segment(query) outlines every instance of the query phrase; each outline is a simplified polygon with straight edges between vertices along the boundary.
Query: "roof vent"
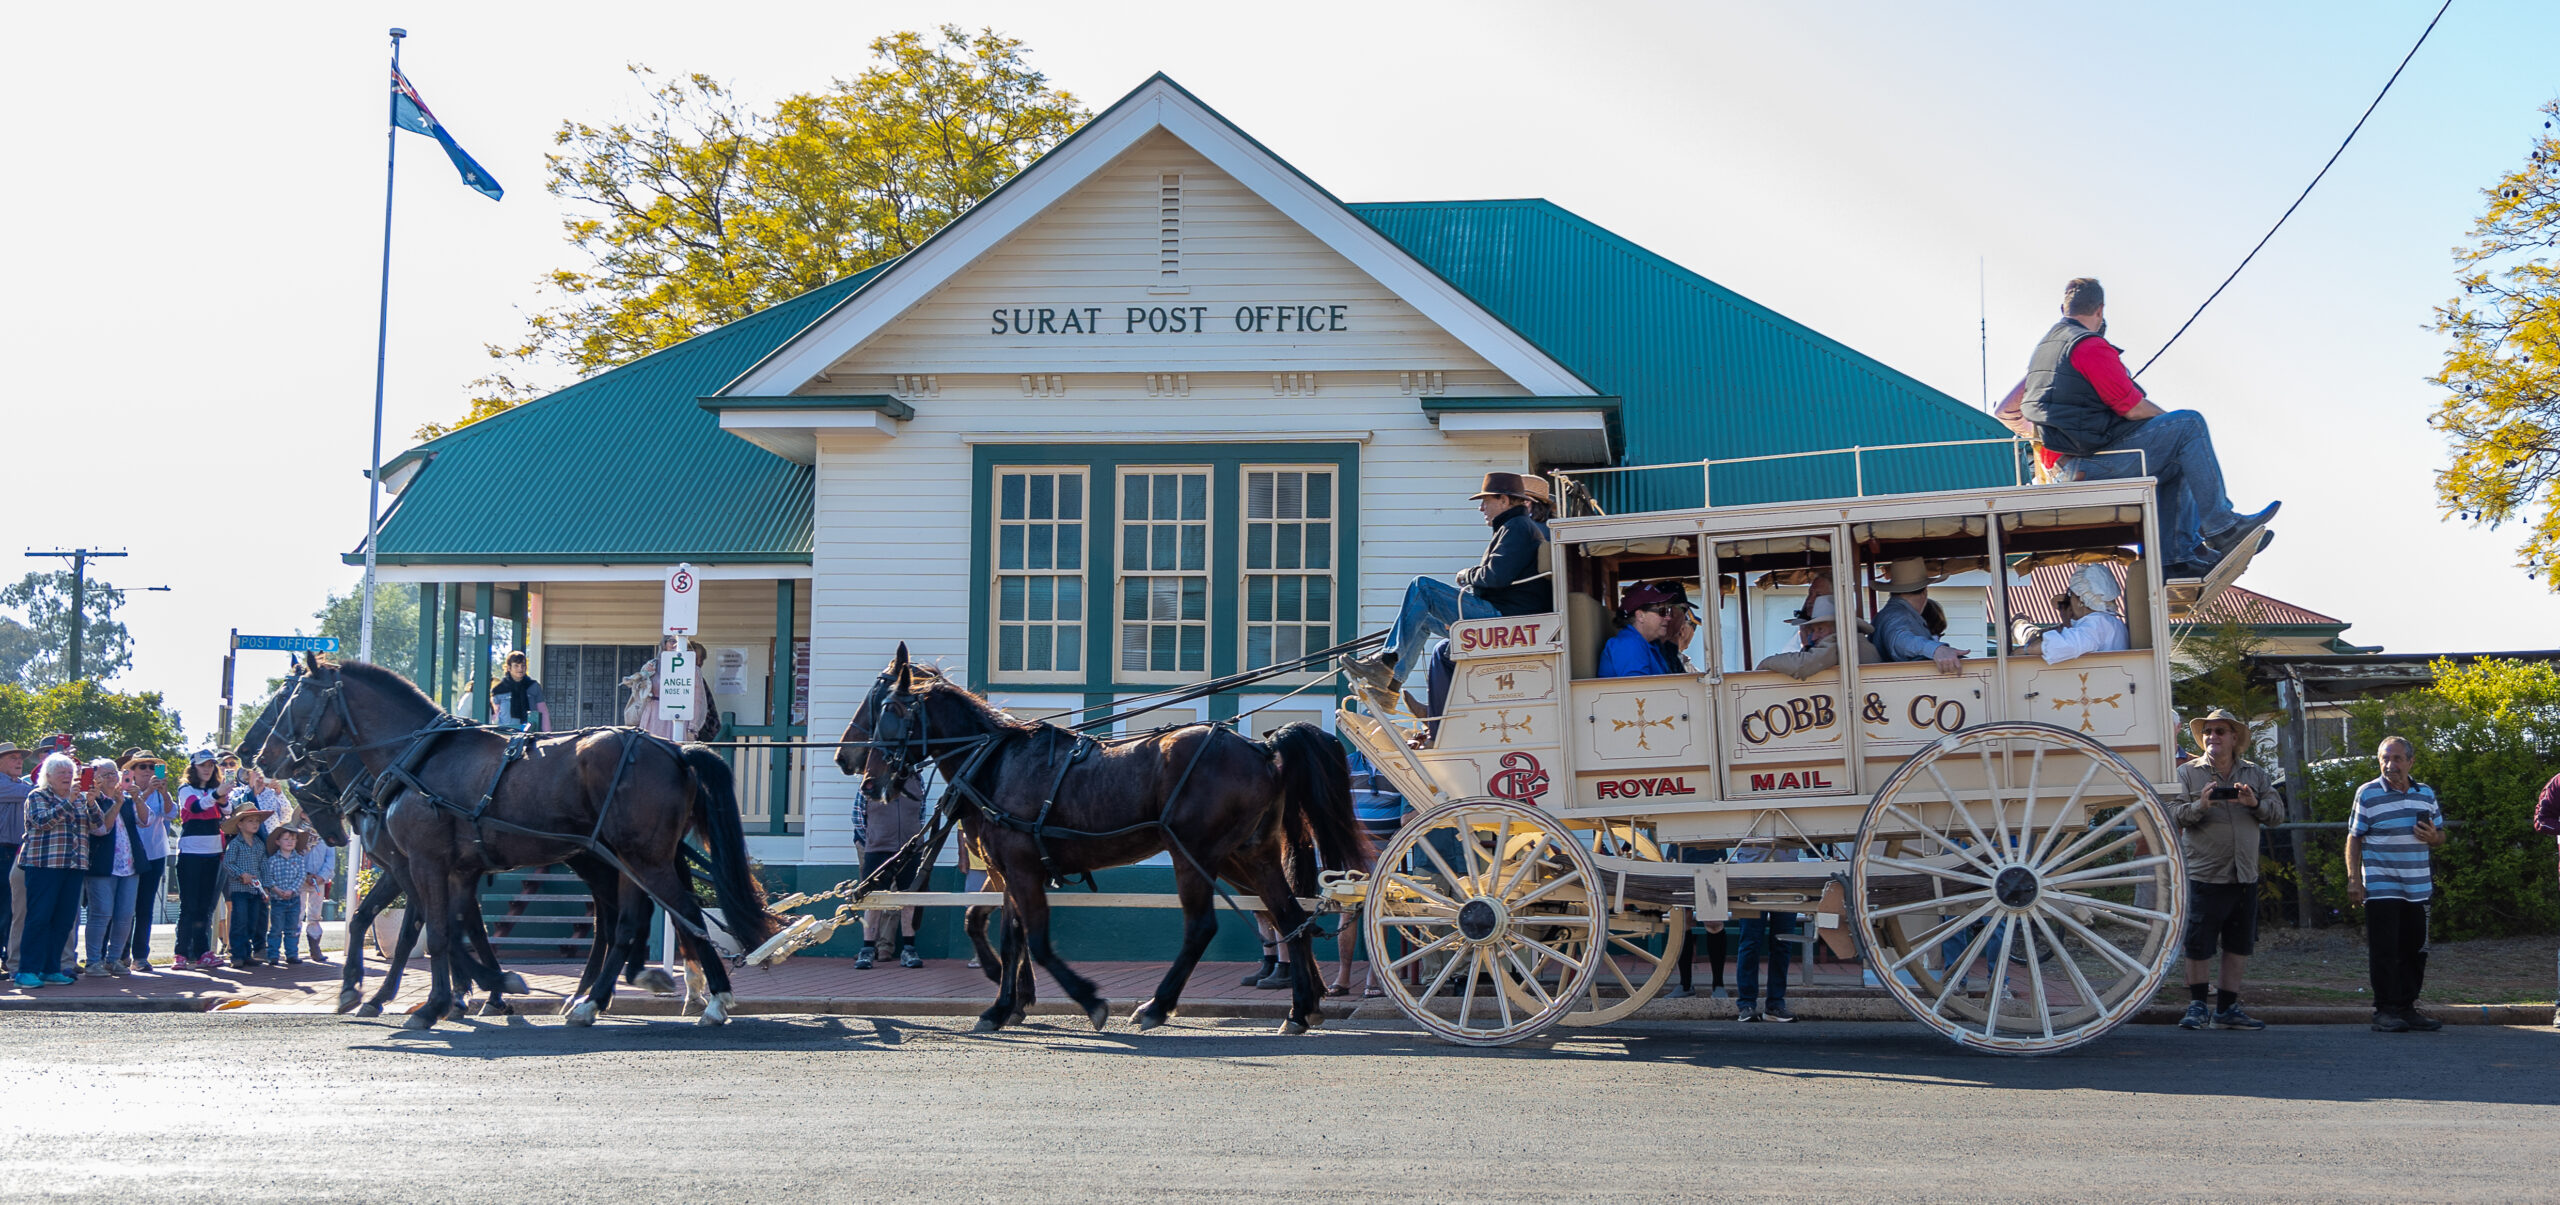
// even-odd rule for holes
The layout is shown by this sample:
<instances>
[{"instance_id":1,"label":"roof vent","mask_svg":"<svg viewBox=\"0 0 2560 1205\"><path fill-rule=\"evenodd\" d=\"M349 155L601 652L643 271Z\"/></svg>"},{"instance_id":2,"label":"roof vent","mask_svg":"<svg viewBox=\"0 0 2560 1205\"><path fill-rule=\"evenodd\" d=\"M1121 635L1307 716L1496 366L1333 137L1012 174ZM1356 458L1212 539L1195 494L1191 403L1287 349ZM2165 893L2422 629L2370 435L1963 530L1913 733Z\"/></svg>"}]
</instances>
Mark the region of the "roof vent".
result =
<instances>
[{"instance_id":1,"label":"roof vent","mask_svg":"<svg viewBox=\"0 0 2560 1205\"><path fill-rule=\"evenodd\" d=\"M1182 176L1178 173L1159 174L1156 200L1158 229L1157 236L1157 276L1148 291L1161 294L1183 294L1189 290L1180 277L1180 246L1182 194Z\"/></svg>"}]
</instances>

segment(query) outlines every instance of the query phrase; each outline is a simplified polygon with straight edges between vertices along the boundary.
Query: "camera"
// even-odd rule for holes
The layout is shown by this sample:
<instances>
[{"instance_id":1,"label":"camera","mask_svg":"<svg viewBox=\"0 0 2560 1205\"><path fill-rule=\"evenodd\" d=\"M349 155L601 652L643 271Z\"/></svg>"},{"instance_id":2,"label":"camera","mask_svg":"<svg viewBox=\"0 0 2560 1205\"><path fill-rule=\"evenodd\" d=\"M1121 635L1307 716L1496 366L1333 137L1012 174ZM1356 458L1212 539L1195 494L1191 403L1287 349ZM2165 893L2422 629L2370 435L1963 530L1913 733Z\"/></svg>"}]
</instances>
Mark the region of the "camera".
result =
<instances>
[{"instance_id":1,"label":"camera","mask_svg":"<svg viewBox=\"0 0 2560 1205\"><path fill-rule=\"evenodd\" d=\"M2240 793L2236 786L2216 786L2209 790L2207 796L2208 800L2221 801L2238 800Z\"/></svg>"}]
</instances>

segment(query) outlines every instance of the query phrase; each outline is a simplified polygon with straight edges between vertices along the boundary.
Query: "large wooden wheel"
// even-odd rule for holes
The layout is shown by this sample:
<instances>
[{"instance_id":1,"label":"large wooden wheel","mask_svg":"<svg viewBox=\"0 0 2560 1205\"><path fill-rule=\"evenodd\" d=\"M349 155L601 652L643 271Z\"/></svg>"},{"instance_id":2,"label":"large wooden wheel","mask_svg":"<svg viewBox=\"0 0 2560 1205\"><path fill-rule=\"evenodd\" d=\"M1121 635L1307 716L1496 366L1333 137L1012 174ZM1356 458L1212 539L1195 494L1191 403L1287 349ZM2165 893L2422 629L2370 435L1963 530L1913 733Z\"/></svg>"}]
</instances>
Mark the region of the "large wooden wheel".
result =
<instances>
[{"instance_id":1,"label":"large wooden wheel","mask_svg":"<svg viewBox=\"0 0 2560 1205\"><path fill-rule=\"evenodd\" d=\"M1364 933L1385 992L1405 1015L1429 1032L1452 1042L1485 1046L1507 1044L1532 1036L1561 1020L1588 989L1601 961L1590 952L1590 936L1605 919L1595 902L1597 874L1577 835L1537 807L1491 798L1467 798L1431 810L1406 825L1380 854L1364 913Z\"/></svg>"},{"instance_id":2,"label":"large wooden wheel","mask_svg":"<svg viewBox=\"0 0 2560 1205\"><path fill-rule=\"evenodd\" d=\"M2083 735L2049 725L2017 722L1982 725L1951 734L1912 757L1885 780L1872 799L1853 850L1850 908L1870 969L1918 1020L1963 1045L1998 1053L2037 1054L2066 1049L2102 1035L2146 1006L2173 962L2184 920L2184 868L2164 806L2143 777L2112 751Z\"/></svg>"}]
</instances>

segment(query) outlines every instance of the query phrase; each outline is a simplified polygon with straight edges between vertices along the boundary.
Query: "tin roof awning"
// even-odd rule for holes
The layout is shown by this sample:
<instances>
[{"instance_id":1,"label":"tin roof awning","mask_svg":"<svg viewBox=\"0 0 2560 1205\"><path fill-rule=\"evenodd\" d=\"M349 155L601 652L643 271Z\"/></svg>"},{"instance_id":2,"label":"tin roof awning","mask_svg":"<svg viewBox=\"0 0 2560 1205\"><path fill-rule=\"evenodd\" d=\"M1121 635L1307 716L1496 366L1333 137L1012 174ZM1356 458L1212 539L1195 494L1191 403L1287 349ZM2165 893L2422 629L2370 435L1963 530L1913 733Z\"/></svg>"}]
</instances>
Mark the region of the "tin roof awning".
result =
<instances>
[{"instance_id":1,"label":"tin roof awning","mask_svg":"<svg viewBox=\"0 0 2560 1205\"><path fill-rule=\"evenodd\" d=\"M1621 399L1614 396L1528 396L1520 397L1423 397L1420 408L1444 432L1523 434L1529 436L1532 460L1540 464L1569 466L1614 464L1623 443L1619 421Z\"/></svg>"},{"instance_id":2,"label":"tin roof awning","mask_svg":"<svg viewBox=\"0 0 2560 1205\"><path fill-rule=\"evenodd\" d=\"M720 428L795 463L814 466L816 438L819 432L893 438L898 434L898 423L916 416L913 406L891 395L797 395L768 397L703 396L697 399L699 407L716 415Z\"/></svg>"}]
</instances>

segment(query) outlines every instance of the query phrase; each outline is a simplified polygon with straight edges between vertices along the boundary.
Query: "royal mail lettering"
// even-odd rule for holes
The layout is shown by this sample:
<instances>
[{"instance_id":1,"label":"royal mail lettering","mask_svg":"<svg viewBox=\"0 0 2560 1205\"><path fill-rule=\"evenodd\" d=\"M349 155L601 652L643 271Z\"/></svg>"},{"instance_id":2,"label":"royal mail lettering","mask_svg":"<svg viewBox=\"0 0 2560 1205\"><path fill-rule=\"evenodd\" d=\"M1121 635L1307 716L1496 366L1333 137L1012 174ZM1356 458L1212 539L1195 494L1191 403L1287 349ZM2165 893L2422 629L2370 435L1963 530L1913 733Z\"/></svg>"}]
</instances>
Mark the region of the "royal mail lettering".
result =
<instances>
[{"instance_id":1,"label":"royal mail lettering","mask_svg":"<svg viewBox=\"0 0 2560 1205\"><path fill-rule=\"evenodd\" d=\"M1756 745L1797 733L1815 731L1830 727L1838 720L1834 702L1830 695L1815 695L1783 701L1744 715L1739 727L1745 741Z\"/></svg>"},{"instance_id":2,"label":"royal mail lettering","mask_svg":"<svg viewBox=\"0 0 2560 1205\"><path fill-rule=\"evenodd\" d=\"M1750 778L1751 788L1754 792L1765 791L1820 789L1830 789L1834 786L1824 776L1822 771L1812 770L1803 772L1753 773Z\"/></svg>"},{"instance_id":3,"label":"royal mail lettering","mask_svg":"<svg viewBox=\"0 0 2560 1205\"><path fill-rule=\"evenodd\" d=\"M1697 790L1682 777L1605 780L1596 784L1596 796L1603 799L1628 799L1697 794Z\"/></svg>"},{"instance_id":4,"label":"royal mail lettering","mask_svg":"<svg viewBox=\"0 0 2560 1205\"><path fill-rule=\"evenodd\" d=\"M1470 652L1532 647L1538 644L1542 623L1526 623L1482 628L1468 628L1460 630L1459 647L1461 652Z\"/></svg>"}]
</instances>

